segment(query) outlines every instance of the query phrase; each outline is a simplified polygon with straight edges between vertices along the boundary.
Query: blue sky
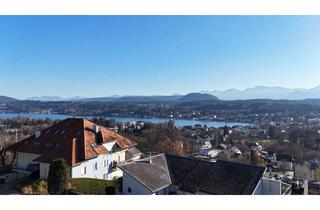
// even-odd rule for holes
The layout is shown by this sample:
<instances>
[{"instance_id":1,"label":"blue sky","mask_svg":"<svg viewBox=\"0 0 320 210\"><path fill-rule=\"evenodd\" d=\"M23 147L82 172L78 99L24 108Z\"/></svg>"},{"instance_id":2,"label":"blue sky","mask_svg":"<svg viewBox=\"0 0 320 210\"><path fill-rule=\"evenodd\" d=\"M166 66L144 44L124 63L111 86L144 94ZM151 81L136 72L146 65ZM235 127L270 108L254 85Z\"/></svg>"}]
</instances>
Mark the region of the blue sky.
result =
<instances>
[{"instance_id":1,"label":"blue sky","mask_svg":"<svg viewBox=\"0 0 320 210\"><path fill-rule=\"evenodd\" d=\"M258 85L271 86L280 86L292 88L309 88L320 85L320 16L0 16L0 94L20 98L43 95L68 97L73 96L147 95L185 93L206 90L223 90L231 88L242 89Z\"/></svg>"}]
</instances>

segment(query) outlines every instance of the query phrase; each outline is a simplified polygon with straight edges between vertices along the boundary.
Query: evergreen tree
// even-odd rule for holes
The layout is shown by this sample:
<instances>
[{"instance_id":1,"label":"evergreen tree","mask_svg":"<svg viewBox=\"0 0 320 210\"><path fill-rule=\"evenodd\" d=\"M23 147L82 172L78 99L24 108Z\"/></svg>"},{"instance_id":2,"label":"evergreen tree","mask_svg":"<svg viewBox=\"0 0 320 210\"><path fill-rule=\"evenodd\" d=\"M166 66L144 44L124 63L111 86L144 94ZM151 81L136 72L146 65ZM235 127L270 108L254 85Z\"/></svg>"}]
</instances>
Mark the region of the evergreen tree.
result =
<instances>
[{"instance_id":1,"label":"evergreen tree","mask_svg":"<svg viewBox=\"0 0 320 210\"><path fill-rule=\"evenodd\" d=\"M229 135L229 129L227 125L226 124L223 130L223 135L225 136Z\"/></svg>"},{"instance_id":2,"label":"evergreen tree","mask_svg":"<svg viewBox=\"0 0 320 210\"><path fill-rule=\"evenodd\" d=\"M65 160L61 158L60 158L53 160L50 164L49 169L48 180L47 178L48 184L48 190L49 194L58 195L63 193L66 189L69 179L69 173L67 164Z\"/></svg>"}]
</instances>

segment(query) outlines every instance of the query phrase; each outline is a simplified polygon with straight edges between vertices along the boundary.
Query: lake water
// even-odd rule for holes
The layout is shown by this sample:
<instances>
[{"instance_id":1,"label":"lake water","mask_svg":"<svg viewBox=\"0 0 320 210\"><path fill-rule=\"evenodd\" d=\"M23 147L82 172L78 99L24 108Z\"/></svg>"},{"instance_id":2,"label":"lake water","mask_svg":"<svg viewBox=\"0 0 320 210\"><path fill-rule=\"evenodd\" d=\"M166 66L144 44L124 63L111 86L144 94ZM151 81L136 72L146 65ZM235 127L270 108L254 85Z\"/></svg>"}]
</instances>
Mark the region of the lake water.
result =
<instances>
[{"instance_id":1,"label":"lake water","mask_svg":"<svg viewBox=\"0 0 320 210\"><path fill-rule=\"evenodd\" d=\"M186 126L193 126L197 124L205 125L208 127L222 127L226 125L230 127L234 126L235 125L251 125L247 123L235 122L224 122L220 121L198 120L178 119L174 119L175 125L179 127ZM0 119L10 119L20 117L24 118L37 119L44 119L48 118L54 120L62 120L67 118L71 118L72 116L57 114L0 114ZM154 123L165 123L169 121L169 119L157 118L140 118L120 117L109 117L115 119L120 123L125 122L131 122L142 121ZM86 118L93 118L91 117L83 117Z\"/></svg>"}]
</instances>

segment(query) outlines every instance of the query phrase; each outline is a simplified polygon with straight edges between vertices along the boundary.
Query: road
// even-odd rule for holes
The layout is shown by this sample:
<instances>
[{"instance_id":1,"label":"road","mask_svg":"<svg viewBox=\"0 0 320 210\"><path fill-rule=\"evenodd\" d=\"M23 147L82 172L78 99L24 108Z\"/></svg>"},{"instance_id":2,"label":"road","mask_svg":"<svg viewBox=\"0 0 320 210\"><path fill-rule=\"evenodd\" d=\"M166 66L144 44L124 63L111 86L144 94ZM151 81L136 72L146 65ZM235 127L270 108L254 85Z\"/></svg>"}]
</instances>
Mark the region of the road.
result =
<instances>
[{"instance_id":1,"label":"road","mask_svg":"<svg viewBox=\"0 0 320 210\"><path fill-rule=\"evenodd\" d=\"M0 187L0 195L8 195L19 194L16 190L12 189L10 185L8 184L1 184Z\"/></svg>"}]
</instances>

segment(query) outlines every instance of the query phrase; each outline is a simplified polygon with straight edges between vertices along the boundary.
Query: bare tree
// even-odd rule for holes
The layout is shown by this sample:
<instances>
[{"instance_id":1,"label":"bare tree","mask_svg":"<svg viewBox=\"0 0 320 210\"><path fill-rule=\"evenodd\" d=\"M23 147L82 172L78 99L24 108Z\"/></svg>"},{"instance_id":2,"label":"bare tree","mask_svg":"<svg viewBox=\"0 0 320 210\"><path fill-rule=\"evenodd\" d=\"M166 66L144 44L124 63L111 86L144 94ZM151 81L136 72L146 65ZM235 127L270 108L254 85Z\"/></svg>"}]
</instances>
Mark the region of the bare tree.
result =
<instances>
[{"instance_id":1,"label":"bare tree","mask_svg":"<svg viewBox=\"0 0 320 210\"><path fill-rule=\"evenodd\" d=\"M0 153L1 163L4 167L6 165L9 160L8 161L9 154L8 156L9 149L8 151L9 146L15 143L16 136L14 135L8 135L2 132L0 134ZM15 155L14 153L13 157L10 162L10 166L12 166L14 161Z\"/></svg>"}]
</instances>

